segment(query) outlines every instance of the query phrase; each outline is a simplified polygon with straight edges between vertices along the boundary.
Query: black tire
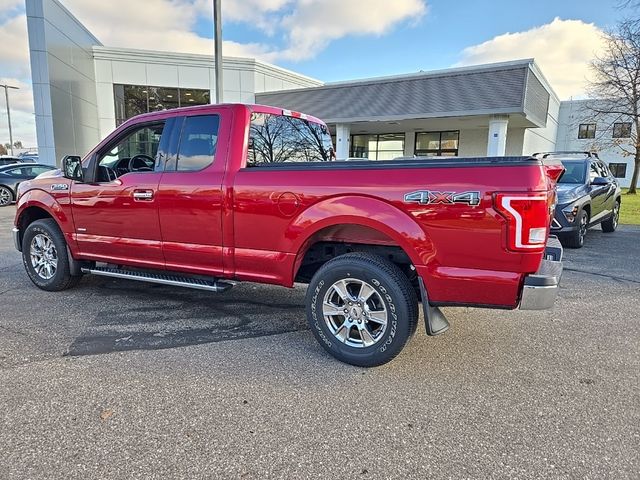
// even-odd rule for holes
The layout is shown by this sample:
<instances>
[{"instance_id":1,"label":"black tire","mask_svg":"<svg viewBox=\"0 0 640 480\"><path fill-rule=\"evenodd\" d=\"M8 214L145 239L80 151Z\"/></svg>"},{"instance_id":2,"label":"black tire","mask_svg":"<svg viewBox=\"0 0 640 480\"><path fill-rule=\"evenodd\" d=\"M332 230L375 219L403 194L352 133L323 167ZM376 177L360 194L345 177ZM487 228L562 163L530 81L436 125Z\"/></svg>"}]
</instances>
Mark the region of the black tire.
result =
<instances>
[{"instance_id":1,"label":"black tire","mask_svg":"<svg viewBox=\"0 0 640 480\"><path fill-rule=\"evenodd\" d=\"M0 207L8 206L9 205L15 200L15 196L13 192L10 188L3 185L0 185Z\"/></svg>"},{"instance_id":2,"label":"black tire","mask_svg":"<svg viewBox=\"0 0 640 480\"><path fill-rule=\"evenodd\" d=\"M564 245L570 248L581 248L584 244L584 239L586 235L588 229L589 217L588 212L584 210L580 210L576 216L576 221L579 227L578 229L568 234L563 235Z\"/></svg>"},{"instance_id":3,"label":"black tire","mask_svg":"<svg viewBox=\"0 0 640 480\"><path fill-rule=\"evenodd\" d=\"M620 208L620 200L618 199L615 204L613 211L610 217L606 220L601 223L601 227L602 231L606 233L610 233L614 232L617 228L619 220Z\"/></svg>"},{"instance_id":4,"label":"black tire","mask_svg":"<svg viewBox=\"0 0 640 480\"><path fill-rule=\"evenodd\" d=\"M71 275L66 241L56 222L52 219L42 219L35 221L28 226L23 235L22 246L22 253L23 263L30 279L40 289L48 291L60 291L73 287L80 281L81 277ZM32 259L32 242L34 246L34 252L38 258L50 261L56 260L56 266L50 270L40 266L37 270ZM38 246L43 242L51 242L46 244L48 249ZM53 271L51 277L47 278L52 269ZM37 236L38 240L34 241Z\"/></svg>"},{"instance_id":5,"label":"black tire","mask_svg":"<svg viewBox=\"0 0 640 480\"><path fill-rule=\"evenodd\" d=\"M374 367L389 362L399 354L416 328L418 320L418 303L415 291L406 275L394 264L377 255L356 252L339 256L324 264L312 278L306 296L307 318L312 331L318 341L329 353L342 362L363 367ZM338 314L325 316L325 299L329 304ZM384 330L379 320L383 313L386 320ZM341 297L340 290L346 290L347 295ZM344 297L353 302L352 307Z\"/></svg>"}]
</instances>

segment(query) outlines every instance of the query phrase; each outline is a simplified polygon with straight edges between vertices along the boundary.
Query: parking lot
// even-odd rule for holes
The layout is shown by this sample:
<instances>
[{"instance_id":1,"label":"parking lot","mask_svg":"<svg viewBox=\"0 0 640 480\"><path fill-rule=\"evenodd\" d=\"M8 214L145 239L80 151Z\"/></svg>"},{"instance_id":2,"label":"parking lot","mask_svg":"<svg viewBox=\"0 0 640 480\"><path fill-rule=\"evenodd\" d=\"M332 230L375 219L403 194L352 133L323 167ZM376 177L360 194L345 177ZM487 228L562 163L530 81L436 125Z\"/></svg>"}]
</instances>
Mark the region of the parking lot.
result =
<instances>
[{"instance_id":1,"label":"parking lot","mask_svg":"<svg viewBox=\"0 0 640 480\"><path fill-rule=\"evenodd\" d=\"M441 337L429 338L421 328L401 355L389 365L367 370L338 363L321 349L305 326L302 286L293 290L243 283L223 295L87 276L76 289L58 293L41 292L30 283L9 235L15 207L0 210L0 479L49 478L565 478L637 478L640 463L640 227L623 226L610 236L592 228L583 249L566 251L564 280L554 311L518 312L456 308L444 309L453 327Z\"/></svg>"}]
</instances>

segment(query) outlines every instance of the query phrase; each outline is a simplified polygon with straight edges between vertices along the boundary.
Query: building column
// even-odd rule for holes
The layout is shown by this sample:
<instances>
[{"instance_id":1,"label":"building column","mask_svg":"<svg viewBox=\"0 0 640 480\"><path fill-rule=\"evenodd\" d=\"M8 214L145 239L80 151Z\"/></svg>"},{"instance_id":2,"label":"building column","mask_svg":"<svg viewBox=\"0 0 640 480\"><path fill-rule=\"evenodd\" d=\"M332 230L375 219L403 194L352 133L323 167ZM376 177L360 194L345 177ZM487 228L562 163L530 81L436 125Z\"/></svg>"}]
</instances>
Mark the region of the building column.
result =
<instances>
[{"instance_id":1,"label":"building column","mask_svg":"<svg viewBox=\"0 0 640 480\"><path fill-rule=\"evenodd\" d=\"M406 131L405 134L404 152L403 153L405 157L412 157L415 152L414 147L415 149L415 131Z\"/></svg>"},{"instance_id":2,"label":"building column","mask_svg":"<svg viewBox=\"0 0 640 480\"><path fill-rule=\"evenodd\" d=\"M336 124L336 158L340 160L348 159L350 150L350 126L347 124Z\"/></svg>"},{"instance_id":3,"label":"building column","mask_svg":"<svg viewBox=\"0 0 640 480\"><path fill-rule=\"evenodd\" d=\"M508 116L504 115L493 115L489 122L489 126L487 150L487 156L505 156L508 121Z\"/></svg>"}]
</instances>

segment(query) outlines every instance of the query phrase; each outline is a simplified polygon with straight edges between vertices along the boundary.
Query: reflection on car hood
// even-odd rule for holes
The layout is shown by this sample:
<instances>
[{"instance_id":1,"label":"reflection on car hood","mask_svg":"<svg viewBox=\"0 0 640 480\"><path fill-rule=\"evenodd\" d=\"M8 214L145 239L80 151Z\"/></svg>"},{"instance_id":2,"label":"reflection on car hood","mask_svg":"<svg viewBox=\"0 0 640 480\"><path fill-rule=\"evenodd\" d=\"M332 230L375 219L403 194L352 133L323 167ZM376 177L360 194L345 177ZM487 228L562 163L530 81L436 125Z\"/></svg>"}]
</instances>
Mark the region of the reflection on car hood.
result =
<instances>
[{"instance_id":1,"label":"reflection on car hood","mask_svg":"<svg viewBox=\"0 0 640 480\"><path fill-rule=\"evenodd\" d=\"M557 186L558 199L560 203L565 203L576 199L586 194L586 185L582 184L563 184L559 183Z\"/></svg>"},{"instance_id":2,"label":"reflection on car hood","mask_svg":"<svg viewBox=\"0 0 640 480\"><path fill-rule=\"evenodd\" d=\"M44 178L57 177L61 177L62 173L61 169L53 169L55 170L50 170L42 173L40 174L36 177L34 178Z\"/></svg>"}]
</instances>

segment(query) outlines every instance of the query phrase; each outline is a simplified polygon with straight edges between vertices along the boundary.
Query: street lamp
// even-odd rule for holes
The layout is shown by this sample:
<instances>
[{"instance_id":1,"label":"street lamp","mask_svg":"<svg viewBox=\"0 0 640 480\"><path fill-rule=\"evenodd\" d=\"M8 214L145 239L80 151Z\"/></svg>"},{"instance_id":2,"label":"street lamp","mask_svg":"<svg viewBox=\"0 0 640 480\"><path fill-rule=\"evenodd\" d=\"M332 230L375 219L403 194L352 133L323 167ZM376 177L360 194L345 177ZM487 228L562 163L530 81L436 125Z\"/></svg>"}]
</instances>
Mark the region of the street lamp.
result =
<instances>
[{"instance_id":1,"label":"street lamp","mask_svg":"<svg viewBox=\"0 0 640 480\"><path fill-rule=\"evenodd\" d=\"M215 59L215 63L216 95L216 103L222 103L223 99L223 72L222 45L222 29L221 6L221 0L213 0L214 37Z\"/></svg>"},{"instance_id":2,"label":"street lamp","mask_svg":"<svg viewBox=\"0 0 640 480\"><path fill-rule=\"evenodd\" d=\"M7 111L8 125L10 144L11 155L14 155L13 145L12 128L11 124L10 107L9 100L8 89L19 89L18 87L12 86L5 84L0 84L0 87L3 87L5 90L6 107Z\"/></svg>"}]
</instances>

